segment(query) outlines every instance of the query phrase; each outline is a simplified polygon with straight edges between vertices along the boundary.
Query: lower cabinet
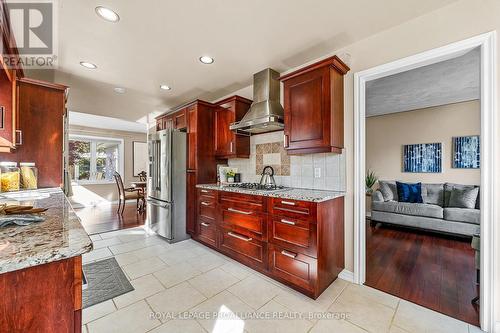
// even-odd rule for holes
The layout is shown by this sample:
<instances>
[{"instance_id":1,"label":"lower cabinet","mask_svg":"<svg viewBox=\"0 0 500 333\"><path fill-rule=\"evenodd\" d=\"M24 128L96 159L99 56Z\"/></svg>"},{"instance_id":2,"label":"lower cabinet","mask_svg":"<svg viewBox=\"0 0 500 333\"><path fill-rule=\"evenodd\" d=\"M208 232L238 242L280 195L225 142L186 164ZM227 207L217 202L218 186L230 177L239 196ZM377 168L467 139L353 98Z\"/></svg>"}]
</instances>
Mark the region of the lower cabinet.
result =
<instances>
[{"instance_id":1,"label":"lower cabinet","mask_svg":"<svg viewBox=\"0 0 500 333\"><path fill-rule=\"evenodd\" d=\"M242 200L242 194L202 189L198 189L197 232L194 238L226 255L315 299L335 280L344 267L344 201L342 197L318 203L292 200L284 200L253 195Z\"/></svg>"}]
</instances>

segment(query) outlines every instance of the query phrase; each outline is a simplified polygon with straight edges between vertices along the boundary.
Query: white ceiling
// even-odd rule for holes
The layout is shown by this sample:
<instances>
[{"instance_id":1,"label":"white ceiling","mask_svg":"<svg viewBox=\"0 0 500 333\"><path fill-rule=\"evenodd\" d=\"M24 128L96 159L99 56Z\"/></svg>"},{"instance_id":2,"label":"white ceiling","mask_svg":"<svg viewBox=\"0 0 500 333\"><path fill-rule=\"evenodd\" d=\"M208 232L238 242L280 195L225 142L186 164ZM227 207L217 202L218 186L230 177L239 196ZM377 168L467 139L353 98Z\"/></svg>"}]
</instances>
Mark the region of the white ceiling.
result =
<instances>
[{"instance_id":1,"label":"white ceiling","mask_svg":"<svg viewBox=\"0 0 500 333\"><path fill-rule=\"evenodd\" d=\"M196 98L214 100L251 84L253 74L269 66L281 72L300 65L384 30L449 4L457 0L327 0L310 2L301 0L186 0L180 1L146 0L139 1L125 0L65 0L59 2L59 71L50 75L36 71L28 75L51 77L56 81L71 86L69 108L73 111L116 117L136 121L153 112L161 112L168 108ZM121 20L115 24L104 21L95 14L94 8L99 5L108 6L120 15ZM203 65L197 59L202 55L209 55L215 58L214 65ZM98 70L88 70L79 65L80 60L96 63ZM127 94L118 95L112 89L117 86L127 88ZM160 91L159 86L162 82L173 87L172 91Z\"/></svg>"},{"instance_id":2,"label":"white ceiling","mask_svg":"<svg viewBox=\"0 0 500 333\"><path fill-rule=\"evenodd\" d=\"M366 113L367 117L407 111L473 100L480 98L480 50L477 48L463 55L444 61L371 81L366 83Z\"/></svg>"},{"instance_id":3,"label":"white ceiling","mask_svg":"<svg viewBox=\"0 0 500 333\"><path fill-rule=\"evenodd\" d=\"M115 118L105 116L91 115L91 114L69 111L69 115L68 119L70 125L105 129L112 130L126 131L130 132L147 133L147 126L146 124Z\"/></svg>"}]
</instances>

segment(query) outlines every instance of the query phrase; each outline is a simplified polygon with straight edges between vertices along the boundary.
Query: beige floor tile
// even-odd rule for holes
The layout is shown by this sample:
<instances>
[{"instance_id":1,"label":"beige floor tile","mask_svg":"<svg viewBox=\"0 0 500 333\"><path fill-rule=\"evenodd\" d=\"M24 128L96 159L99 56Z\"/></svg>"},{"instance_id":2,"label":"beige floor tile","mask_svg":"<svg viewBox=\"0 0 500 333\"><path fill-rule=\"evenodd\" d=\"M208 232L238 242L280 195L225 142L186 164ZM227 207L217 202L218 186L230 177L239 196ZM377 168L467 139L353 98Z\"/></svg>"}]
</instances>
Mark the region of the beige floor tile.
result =
<instances>
[{"instance_id":1,"label":"beige floor tile","mask_svg":"<svg viewBox=\"0 0 500 333\"><path fill-rule=\"evenodd\" d=\"M484 331L482 331L479 327L472 325L468 325L469 327L469 333L484 333Z\"/></svg>"},{"instance_id":2,"label":"beige floor tile","mask_svg":"<svg viewBox=\"0 0 500 333\"><path fill-rule=\"evenodd\" d=\"M253 308L257 309L261 307L266 303L277 295L282 289L275 285L255 275L251 275L234 285L227 289L232 293L237 296L242 300Z\"/></svg>"},{"instance_id":3,"label":"beige floor tile","mask_svg":"<svg viewBox=\"0 0 500 333\"><path fill-rule=\"evenodd\" d=\"M394 309L398 306L399 298L372 288L366 286L354 284L349 284L346 288L342 293L342 297L349 299L357 298L361 297L370 299L371 301L379 303L385 305Z\"/></svg>"},{"instance_id":4,"label":"beige floor tile","mask_svg":"<svg viewBox=\"0 0 500 333\"><path fill-rule=\"evenodd\" d=\"M204 272L208 271L217 267L221 266L227 262L227 260L223 259L223 257L211 253L200 256L196 256L187 260L187 262L194 266L195 268Z\"/></svg>"},{"instance_id":5,"label":"beige floor tile","mask_svg":"<svg viewBox=\"0 0 500 333\"><path fill-rule=\"evenodd\" d=\"M129 252L130 253L124 253L116 255L114 255L114 257L117 261L120 267L126 265L140 261L140 260L141 259L134 255Z\"/></svg>"},{"instance_id":6,"label":"beige floor tile","mask_svg":"<svg viewBox=\"0 0 500 333\"><path fill-rule=\"evenodd\" d=\"M342 333L366 333L367 331L347 321L340 319L330 319L332 320L326 319L318 320L318 321L310 331L310 333L331 333L335 332Z\"/></svg>"},{"instance_id":7,"label":"beige floor tile","mask_svg":"<svg viewBox=\"0 0 500 333\"><path fill-rule=\"evenodd\" d=\"M156 256L159 257L159 255L164 254L164 253L170 251L163 245L162 245L156 244L158 245L154 245L150 246L137 250L129 252L131 254L136 256L140 259L146 259L150 257Z\"/></svg>"},{"instance_id":8,"label":"beige floor tile","mask_svg":"<svg viewBox=\"0 0 500 333\"><path fill-rule=\"evenodd\" d=\"M313 325L310 321L299 318L292 318L296 315L291 310L274 301L270 301L256 312L260 313L264 316L271 316L272 319L253 319L245 321L245 329L250 333L255 333L259 332L266 333L282 333L307 332Z\"/></svg>"},{"instance_id":9,"label":"beige floor tile","mask_svg":"<svg viewBox=\"0 0 500 333\"><path fill-rule=\"evenodd\" d=\"M100 260L107 258L114 256L113 255L108 248L103 248L99 249L93 250L90 252L86 253L82 255L82 263L84 264Z\"/></svg>"},{"instance_id":10,"label":"beige floor tile","mask_svg":"<svg viewBox=\"0 0 500 333\"><path fill-rule=\"evenodd\" d=\"M134 333L146 332L160 325L160 321L155 319L150 319L151 310L145 301L140 301L117 311L109 315L87 324L89 333Z\"/></svg>"},{"instance_id":11,"label":"beige floor tile","mask_svg":"<svg viewBox=\"0 0 500 333\"><path fill-rule=\"evenodd\" d=\"M151 274L149 275L143 276L131 281L132 286L135 287L133 291L127 293L114 298L114 302L118 308L122 308L155 294L165 289L161 283Z\"/></svg>"},{"instance_id":12,"label":"beige floor tile","mask_svg":"<svg viewBox=\"0 0 500 333\"><path fill-rule=\"evenodd\" d=\"M187 281L190 284L208 298L213 296L224 290L240 280L228 273L219 268L217 268L197 276Z\"/></svg>"},{"instance_id":13,"label":"beige floor tile","mask_svg":"<svg viewBox=\"0 0 500 333\"><path fill-rule=\"evenodd\" d=\"M112 301L113 300L107 300L107 301L96 304L92 306L86 308L82 310L82 323L85 324L92 321L105 316L117 310L116 309L116 308Z\"/></svg>"},{"instance_id":14,"label":"beige floor tile","mask_svg":"<svg viewBox=\"0 0 500 333\"><path fill-rule=\"evenodd\" d=\"M329 311L341 315L346 315L348 321L372 333L387 333L395 313L395 309L374 301L373 298L365 296L364 294L352 292L350 293L345 293L350 286L348 286L341 294L329 309Z\"/></svg>"},{"instance_id":15,"label":"beige floor tile","mask_svg":"<svg viewBox=\"0 0 500 333\"><path fill-rule=\"evenodd\" d=\"M149 245L146 243L146 239L140 239L142 240L131 241L133 242L128 242L111 246L109 248L114 255L123 253L130 252L147 247Z\"/></svg>"},{"instance_id":16,"label":"beige floor tile","mask_svg":"<svg viewBox=\"0 0 500 333\"><path fill-rule=\"evenodd\" d=\"M89 235L89 236L93 243L94 242L100 240L102 240L101 236L98 234L94 234L96 235Z\"/></svg>"},{"instance_id":17,"label":"beige floor tile","mask_svg":"<svg viewBox=\"0 0 500 333\"><path fill-rule=\"evenodd\" d=\"M244 318L249 314L253 313L253 309L243 302L237 297L227 291L224 291L219 294L209 299L189 311L194 315L209 313L218 315L212 315L208 318L198 320L205 330L209 332L218 332L222 333L229 332L242 332L245 325Z\"/></svg>"},{"instance_id":18,"label":"beige floor tile","mask_svg":"<svg viewBox=\"0 0 500 333\"><path fill-rule=\"evenodd\" d=\"M166 287L164 288L169 288L173 286L188 280L203 273L187 263L183 264L174 264L173 266L167 267L154 273L154 276Z\"/></svg>"},{"instance_id":19,"label":"beige floor tile","mask_svg":"<svg viewBox=\"0 0 500 333\"><path fill-rule=\"evenodd\" d=\"M404 330L401 328L395 325L392 325L390 328L389 333L409 333L408 331Z\"/></svg>"},{"instance_id":20,"label":"beige floor tile","mask_svg":"<svg viewBox=\"0 0 500 333\"><path fill-rule=\"evenodd\" d=\"M189 259L198 257L199 255L194 252L192 248L178 248L172 247L174 248L168 248L160 254L158 256L166 263L171 266L179 263L183 263Z\"/></svg>"},{"instance_id":21,"label":"beige floor tile","mask_svg":"<svg viewBox=\"0 0 500 333\"><path fill-rule=\"evenodd\" d=\"M152 257L130 264L121 267L132 280L137 278L141 276L147 275L163 269L167 267L165 263L157 257Z\"/></svg>"},{"instance_id":22,"label":"beige floor tile","mask_svg":"<svg viewBox=\"0 0 500 333\"><path fill-rule=\"evenodd\" d=\"M226 272L231 274L240 280L245 278L252 274L253 274L251 269L243 265L236 262L230 261L219 267Z\"/></svg>"},{"instance_id":23,"label":"beige floor tile","mask_svg":"<svg viewBox=\"0 0 500 333\"><path fill-rule=\"evenodd\" d=\"M199 292L187 283L183 283L147 298L147 302L150 304L154 311L163 313L176 314L187 310L206 300L206 298Z\"/></svg>"},{"instance_id":24,"label":"beige floor tile","mask_svg":"<svg viewBox=\"0 0 500 333\"><path fill-rule=\"evenodd\" d=\"M109 238L100 240L93 241L93 243L94 249L98 249L114 245L120 244L122 243L119 238L115 237L111 237L113 238Z\"/></svg>"},{"instance_id":25,"label":"beige floor tile","mask_svg":"<svg viewBox=\"0 0 500 333\"><path fill-rule=\"evenodd\" d=\"M205 333L205 332L199 323L194 320L171 320L149 332L150 333L181 333L179 332L186 333Z\"/></svg>"},{"instance_id":26,"label":"beige floor tile","mask_svg":"<svg viewBox=\"0 0 500 333\"><path fill-rule=\"evenodd\" d=\"M395 325L409 332L414 333L426 332L433 333L468 333L469 331L468 324L442 314L403 300L401 300L394 319L394 325Z\"/></svg>"}]
</instances>

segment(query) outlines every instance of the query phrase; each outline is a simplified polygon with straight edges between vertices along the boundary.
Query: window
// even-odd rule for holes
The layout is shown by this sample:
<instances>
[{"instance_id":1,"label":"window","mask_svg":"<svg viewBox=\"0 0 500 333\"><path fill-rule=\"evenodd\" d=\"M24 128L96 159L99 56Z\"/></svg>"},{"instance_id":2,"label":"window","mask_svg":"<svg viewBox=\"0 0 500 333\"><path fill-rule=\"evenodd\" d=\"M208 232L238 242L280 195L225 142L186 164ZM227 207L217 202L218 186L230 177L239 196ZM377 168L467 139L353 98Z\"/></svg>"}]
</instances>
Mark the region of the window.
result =
<instances>
[{"instance_id":1,"label":"window","mask_svg":"<svg viewBox=\"0 0 500 333\"><path fill-rule=\"evenodd\" d=\"M69 141L69 171L71 179L79 183L105 183L114 182L114 172L116 171L123 174L123 139L102 138L83 136L70 136Z\"/></svg>"}]
</instances>

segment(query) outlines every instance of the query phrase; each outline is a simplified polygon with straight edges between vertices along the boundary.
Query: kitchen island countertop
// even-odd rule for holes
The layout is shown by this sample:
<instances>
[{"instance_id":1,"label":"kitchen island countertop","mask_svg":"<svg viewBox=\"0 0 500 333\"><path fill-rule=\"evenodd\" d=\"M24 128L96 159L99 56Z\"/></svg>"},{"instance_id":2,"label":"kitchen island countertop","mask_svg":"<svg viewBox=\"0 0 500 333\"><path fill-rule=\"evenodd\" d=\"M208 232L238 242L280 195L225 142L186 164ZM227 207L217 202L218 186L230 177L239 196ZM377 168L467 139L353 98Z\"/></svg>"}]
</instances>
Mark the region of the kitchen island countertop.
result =
<instances>
[{"instance_id":1,"label":"kitchen island countertop","mask_svg":"<svg viewBox=\"0 0 500 333\"><path fill-rule=\"evenodd\" d=\"M6 195L12 197L6 198L0 195L0 205L5 203L12 204L30 205L49 209L43 214L45 221L25 226L19 226L13 225L0 228L0 274L44 264L63 259L79 256L92 250L92 242L63 192L58 188L31 190ZM30 193L39 196L30 198Z\"/></svg>"},{"instance_id":2,"label":"kitchen island countertop","mask_svg":"<svg viewBox=\"0 0 500 333\"><path fill-rule=\"evenodd\" d=\"M345 196L345 192L339 191L319 190L299 188L286 188L278 190L269 191L263 190L247 189L218 184L200 184L195 186L198 188L231 192L264 196L278 198L314 202L321 202Z\"/></svg>"}]
</instances>

